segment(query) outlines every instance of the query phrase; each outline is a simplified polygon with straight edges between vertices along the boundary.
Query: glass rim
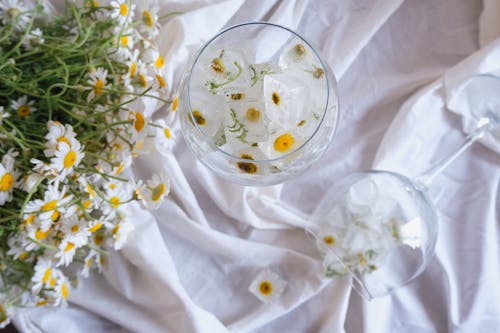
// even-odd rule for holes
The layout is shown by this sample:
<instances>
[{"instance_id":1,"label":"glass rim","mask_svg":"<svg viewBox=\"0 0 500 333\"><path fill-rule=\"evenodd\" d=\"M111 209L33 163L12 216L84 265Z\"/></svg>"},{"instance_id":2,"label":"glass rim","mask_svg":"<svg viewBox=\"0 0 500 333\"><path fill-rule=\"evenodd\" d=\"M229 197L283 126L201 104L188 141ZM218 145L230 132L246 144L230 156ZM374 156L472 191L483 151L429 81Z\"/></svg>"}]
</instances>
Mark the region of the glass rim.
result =
<instances>
[{"instance_id":1,"label":"glass rim","mask_svg":"<svg viewBox=\"0 0 500 333\"><path fill-rule=\"evenodd\" d=\"M315 136L323 124L330 105L330 88L332 88L336 99L336 113L333 129L333 135L335 134L338 126L339 108L339 103L337 82L333 72L313 46L303 37L298 33L284 26L274 23L262 21L252 21L233 25L224 29L204 43L197 53L191 66L187 80L187 99L190 117L194 117L190 93L191 87L190 85L194 67L196 66L201 55L207 48L214 41L227 32L234 29L246 26L269 26L285 30L299 38L310 47L319 61L325 73L326 85L327 92L325 105L320 122L316 127L313 133L297 148L279 157L270 159L262 159L250 160L251 163L262 164L267 164L284 160L290 156L305 149L305 148ZM193 124L199 133L203 136L214 151L219 152L232 159L243 162L248 162L249 160L229 153L222 149L214 143L212 138L205 133L195 121Z\"/></svg>"}]
</instances>

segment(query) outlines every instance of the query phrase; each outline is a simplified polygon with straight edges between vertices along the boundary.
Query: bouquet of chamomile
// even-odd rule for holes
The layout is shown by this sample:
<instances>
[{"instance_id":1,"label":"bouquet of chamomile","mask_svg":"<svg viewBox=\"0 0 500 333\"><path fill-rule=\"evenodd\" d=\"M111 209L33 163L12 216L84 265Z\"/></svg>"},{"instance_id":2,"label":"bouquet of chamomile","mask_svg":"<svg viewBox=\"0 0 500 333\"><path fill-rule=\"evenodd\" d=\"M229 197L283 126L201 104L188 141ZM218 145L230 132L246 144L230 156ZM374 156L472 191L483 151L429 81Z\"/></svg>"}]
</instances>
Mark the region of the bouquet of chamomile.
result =
<instances>
[{"instance_id":1,"label":"bouquet of chamomile","mask_svg":"<svg viewBox=\"0 0 500 333\"><path fill-rule=\"evenodd\" d=\"M121 249L134 224L127 218L132 202L137 202L150 209L157 208L170 189L169 180L160 174L146 180L133 179L128 170L134 158L144 153L144 146L154 144L159 150L171 149L172 133L164 120L152 120L153 111L161 107L176 110L177 100L170 100L166 77L166 63L158 47L161 20L156 3L134 4L125 0L67 2L63 13L55 14L49 1L1 0L0 5L0 327L6 325L17 307L25 306L64 305L79 276L86 277L92 269L101 270L106 261L106 251Z\"/></svg>"}]
</instances>

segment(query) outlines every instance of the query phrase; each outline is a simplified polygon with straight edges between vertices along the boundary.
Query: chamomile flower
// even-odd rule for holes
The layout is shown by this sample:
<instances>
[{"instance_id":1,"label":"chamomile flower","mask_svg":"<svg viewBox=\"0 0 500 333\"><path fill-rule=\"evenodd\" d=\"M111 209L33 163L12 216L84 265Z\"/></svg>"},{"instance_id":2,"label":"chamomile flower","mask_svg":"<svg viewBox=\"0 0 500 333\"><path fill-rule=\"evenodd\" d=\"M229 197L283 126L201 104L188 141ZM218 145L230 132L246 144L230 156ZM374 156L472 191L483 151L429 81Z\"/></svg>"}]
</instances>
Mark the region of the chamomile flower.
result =
<instances>
[{"instance_id":1,"label":"chamomile flower","mask_svg":"<svg viewBox=\"0 0 500 333\"><path fill-rule=\"evenodd\" d=\"M19 182L19 188L29 193L30 192L34 189L36 184L39 183L42 178L43 177L39 174L34 172L29 172L25 174Z\"/></svg>"},{"instance_id":2,"label":"chamomile flower","mask_svg":"<svg viewBox=\"0 0 500 333\"><path fill-rule=\"evenodd\" d=\"M111 18L116 19L121 24L127 24L131 23L134 16L135 4L131 4L131 1L123 0L114 0L110 2L111 8Z\"/></svg>"},{"instance_id":3,"label":"chamomile flower","mask_svg":"<svg viewBox=\"0 0 500 333\"><path fill-rule=\"evenodd\" d=\"M56 265L57 266L67 266L72 262L78 246L69 239L65 237L60 243L58 249L57 253L56 251L54 258L59 260Z\"/></svg>"},{"instance_id":4,"label":"chamomile flower","mask_svg":"<svg viewBox=\"0 0 500 333\"><path fill-rule=\"evenodd\" d=\"M54 291L52 292L50 296L52 298L52 302L55 306L62 305L66 305L66 302L69 296L70 290L70 284L68 278L59 270L57 270L56 277L56 284L54 287Z\"/></svg>"},{"instance_id":5,"label":"chamomile flower","mask_svg":"<svg viewBox=\"0 0 500 333\"><path fill-rule=\"evenodd\" d=\"M37 108L34 107L34 101L28 101L28 97L24 94L23 96L17 99L12 101L11 106L17 113L19 117L24 118L28 117L30 114L37 111Z\"/></svg>"},{"instance_id":6,"label":"chamomile flower","mask_svg":"<svg viewBox=\"0 0 500 333\"><path fill-rule=\"evenodd\" d=\"M40 45L44 44L45 40L43 37L43 33L41 29L38 27L30 31L30 32L25 38L23 41L23 44L27 50L31 50L36 47Z\"/></svg>"},{"instance_id":7,"label":"chamomile flower","mask_svg":"<svg viewBox=\"0 0 500 333\"><path fill-rule=\"evenodd\" d=\"M87 227L87 222L78 218L74 215L73 215L63 221L63 225L61 230L64 234L64 238L63 242L67 241L74 245L77 248L86 245L88 242L88 237L91 235Z\"/></svg>"},{"instance_id":8,"label":"chamomile flower","mask_svg":"<svg viewBox=\"0 0 500 333\"><path fill-rule=\"evenodd\" d=\"M167 152L171 151L173 146L175 142L175 134L172 128L168 126L163 122L156 123L160 126L155 128L156 132L155 139L154 138L156 147L159 152Z\"/></svg>"},{"instance_id":9,"label":"chamomile flower","mask_svg":"<svg viewBox=\"0 0 500 333\"><path fill-rule=\"evenodd\" d=\"M158 36L160 28L160 25L158 19L158 13L159 9L157 4L153 4L148 8L143 8L140 10L141 18L141 23L142 23L139 27L140 31L146 35L150 40Z\"/></svg>"},{"instance_id":10,"label":"chamomile flower","mask_svg":"<svg viewBox=\"0 0 500 333\"><path fill-rule=\"evenodd\" d=\"M90 271L93 267L97 267L99 272L102 270L102 262L101 255L96 251L92 250L91 249L86 257L85 256L83 267L80 273L85 278L89 276Z\"/></svg>"},{"instance_id":11,"label":"chamomile flower","mask_svg":"<svg viewBox=\"0 0 500 333\"><path fill-rule=\"evenodd\" d=\"M12 200L12 196L13 190L17 180L19 173L14 168L14 164L15 160L10 154L4 155L0 164L0 206Z\"/></svg>"},{"instance_id":12,"label":"chamomile flower","mask_svg":"<svg viewBox=\"0 0 500 333\"><path fill-rule=\"evenodd\" d=\"M267 268L266 270L260 272L252 283L249 287L249 291L257 297L261 302L266 303L273 302L279 299L287 284L285 281L280 278L277 274Z\"/></svg>"},{"instance_id":13,"label":"chamomile flower","mask_svg":"<svg viewBox=\"0 0 500 333\"><path fill-rule=\"evenodd\" d=\"M87 97L87 101L90 101L96 97L103 93L104 89L110 88L107 82L107 78L108 72L105 68L98 67L96 70L89 73L89 78L87 82L89 86L90 92Z\"/></svg>"},{"instance_id":14,"label":"chamomile flower","mask_svg":"<svg viewBox=\"0 0 500 333\"><path fill-rule=\"evenodd\" d=\"M32 288L31 288L33 292L37 293L45 286L50 286L52 280L55 276L54 272L55 268L52 262L52 260L46 257L40 257L37 261L34 267L34 272L33 276L31 280L32 284Z\"/></svg>"},{"instance_id":15,"label":"chamomile flower","mask_svg":"<svg viewBox=\"0 0 500 333\"><path fill-rule=\"evenodd\" d=\"M165 65L165 60L164 58L156 48L155 48L148 50L150 51L146 53L146 60L150 63L151 63L154 68L156 71L160 71Z\"/></svg>"},{"instance_id":16,"label":"chamomile flower","mask_svg":"<svg viewBox=\"0 0 500 333\"><path fill-rule=\"evenodd\" d=\"M48 186L43 199L38 199L28 202L26 206L25 213L29 214L32 213L38 214L38 217L41 221L41 230L44 232L49 229L53 222L57 222L62 216L71 216L76 210L76 206L71 206L67 205L73 200L73 195L67 193L66 185L59 189L59 183L57 182Z\"/></svg>"},{"instance_id":17,"label":"chamomile flower","mask_svg":"<svg viewBox=\"0 0 500 333\"><path fill-rule=\"evenodd\" d=\"M47 149L44 152L45 156L50 157L55 155L55 153L58 149L60 143L64 142L71 147L74 143L76 139L76 134L75 134L71 125L67 124L64 125L59 122L55 121L49 121L47 124L48 132L45 137L46 141L47 139L46 145Z\"/></svg>"},{"instance_id":18,"label":"chamomile flower","mask_svg":"<svg viewBox=\"0 0 500 333\"><path fill-rule=\"evenodd\" d=\"M2 106L0 106L0 125L2 125L3 119L9 118L10 116L10 114L5 111L4 112L4 107Z\"/></svg>"},{"instance_id":19,"label":"chamomile flower","mask_svg":"<svg viewBox=\"0 0 500 333\"><path fill-rule=\"evenodd\" d=\"M0 19L4 25L9 25L7 24L13 23L14 27L17 31L24 31L27 27L31 19L31 15L28 11L28 8L24 5L22 1L14 0L3 0L0 4Z\"/></svg>"},{"instance_id":20,"label":"chamomile flower","mask_svg":"<svg viewBox=\"0 0 500 333\"><path fill-rule=\"evenodd\" d=\"M126 62L126 64L128 67L128 76L131 78L135 78L138 73L137 69L138 65L138 64L141 60L139 58L139 51L140 50L136 49L134 51L129 53L129 56Z\"/></svg>"},{"instance_id":21,"label":"chamomile flower","mask_svg":"<svg viewBox=\"0 0 500 333\"><path fill-rule=\"evenodd\" d=\"M102 210L104 215L108 216L111 218L116 216L117 210L123 205L129 202L132 198L133 192L129 184L120 182L118 183L109 183L105 186L106 190L106 200L103 204Z\"/></svg>"},{"instance_id":22,"label":"chamomile flower","mask_svg":"<svg viewBox=\"0 0 500 333\"><path fill-rule=\"evenodd\" d=\"M55 152L55 156L51 158L50 162L52 168L58 171L58 175L59 179L64 179L68 175L72 173L74 168L78 166L84 156L83 150L80 144L76 139L71 144L71 146L64 142L59 142L58 148Z\"/></svg>"},{"instance_id":23,"label":"chamomile flower","mask_svg":"<svg viewBox=\"0 0 500 333\"><path fill-rule=\"evenodd\" d=\"M157 209L160 205L164 197L169 194L170 188L170 183L166 177L163 175L154 174L152 179L147 181L147 185L145 189L142 190L143 200L145 206L151 209Z\"/></svg>"},{"instance_id":24,"label":"chamomile flower","mask_svg":"<svg viewBox=\"0 0 500 333\"><path fill-rule=\"evenodd\" d=\"M122 221L115 225L108 225L108 228L110 228L113 236L114 245L114 249L116 250L120 250L124 245L125 244L129 234L134 229L133 224L127 221Z\"/></svg>"}]
</instances>

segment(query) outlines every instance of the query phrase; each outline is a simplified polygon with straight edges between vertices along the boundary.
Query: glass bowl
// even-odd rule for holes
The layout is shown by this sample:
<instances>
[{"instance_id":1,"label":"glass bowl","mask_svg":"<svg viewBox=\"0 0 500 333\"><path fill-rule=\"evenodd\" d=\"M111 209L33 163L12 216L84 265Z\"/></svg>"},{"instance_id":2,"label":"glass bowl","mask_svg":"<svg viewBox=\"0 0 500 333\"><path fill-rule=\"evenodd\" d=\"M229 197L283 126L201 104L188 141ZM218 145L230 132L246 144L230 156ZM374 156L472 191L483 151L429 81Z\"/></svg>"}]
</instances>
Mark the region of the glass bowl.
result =
<instances>
[{"instance_id":1,"label":"glass bowl","mask_svg":"<svg viewBox=\"0 0 500 333\"><path fill-rule=\"evenodd\" d=\"M222 31L210 40L199 50L183 75L179 89L179 104L181 128L187 144L201 162L218 175L227 180L246 185L270 185L283 182L305 171L324 153L332 140L337 126L338 116L338 96L336 79L328 66L321 58L318 53L303 37L286 27L266 22L253 22L233 26Z\"/></svg>"},{"instance_id":2,"label":"glass bowl","mask_svg":"<svg viewBox=\"0 0 500 333\"><path fill-rule=\"evenodd\" d=\"M331 277L351 274L354 288L368 300L387 295L392 291L410 282L424 271L434 253L437 235L437 216L434 206L424 190L419 184L400 174L384 171L368 171L349 175L334 185L325 195L311 216L311 226L308 232L313 235L319 248L324 255L324 267L326 275Z\"/></svg>"}]
</instances>

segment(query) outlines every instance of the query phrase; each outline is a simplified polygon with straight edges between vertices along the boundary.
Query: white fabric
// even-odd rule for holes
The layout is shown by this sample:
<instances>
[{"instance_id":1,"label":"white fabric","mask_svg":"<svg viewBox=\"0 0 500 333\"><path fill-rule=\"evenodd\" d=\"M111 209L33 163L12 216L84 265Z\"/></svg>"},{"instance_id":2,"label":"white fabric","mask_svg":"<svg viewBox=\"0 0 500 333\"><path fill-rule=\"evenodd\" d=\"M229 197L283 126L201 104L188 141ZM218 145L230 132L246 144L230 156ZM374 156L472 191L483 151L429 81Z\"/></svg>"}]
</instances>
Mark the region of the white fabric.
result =
<instances>
[{"instance_id":1,"label":"white fabric","mask_svg":"<svg viewBox=\"0 0 500 333\"><path fill-rule=\"evenodd\" d=\"M173 154L156 154L144 157L135 164L134 172L146 175L153 171L165 171L172 181L172 195L160 209L151 213L136 209L133 218L136 228L123 251L112 255L104 275L91 275L70 298L70 307L58 310L36 309L23 311L14 321L22 332L78 333L83 332L239 332L393 332L498 331L500 327L499 272L500 156L477 144L437 179L431 190L440 218L440 230L436 256L422 276L392 296L367 303L351 292L348 279L324 280L321 276L321 260L316 256L315 245L300 228L305 222L301 216L312 211L324 192L340 177L354 171L370 168L375 155L373 166L415 176L433 165L459 145L464 138L459 117L445 110L443 74L476 72L481 59L492 55L491 66L500 63L498 42L490 42L469 65L454 65L477 51L481 2L467 0L415 1L387 0L277 1L180 0L162 2L162 12L185 11L163 26L163 46L171 69L169 86L175 86L188 57L205 41L224 26L251 20L268 20L297 30L320 49L340 80L341 119L334 143L325 156L305 174L280 186L261 188L244 187L226 182L216 177L196 160L177 131L177 144ZM278 303L264 305L248 292L248 287L259 271L267 268L277 272L288 284ZM481 35L493 41L499 16L481 15ZM499 0L485 0L489 8L499 8ZM414 96L410 97L422 85L427 85Z\"/></svg>"}]
</instances>

